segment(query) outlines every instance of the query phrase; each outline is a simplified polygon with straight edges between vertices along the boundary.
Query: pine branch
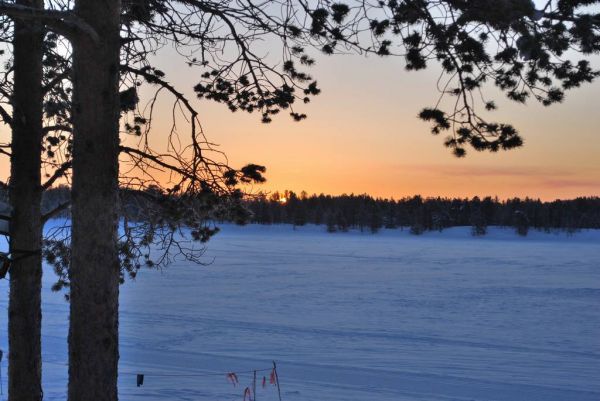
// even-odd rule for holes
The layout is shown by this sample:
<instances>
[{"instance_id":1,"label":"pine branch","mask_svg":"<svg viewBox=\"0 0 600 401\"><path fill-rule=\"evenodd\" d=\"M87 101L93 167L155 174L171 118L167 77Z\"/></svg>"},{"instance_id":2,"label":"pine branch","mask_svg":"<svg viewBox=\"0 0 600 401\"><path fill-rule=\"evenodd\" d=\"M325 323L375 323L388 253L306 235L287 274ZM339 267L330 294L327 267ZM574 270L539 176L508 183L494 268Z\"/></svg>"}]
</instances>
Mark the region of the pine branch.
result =
<instances>
[{"instance_id":1,"label":"pine branch","mask_svg":"<svg viewBox=\"0 0 600 401\"><path fill-rule=\"evenodd\" d=\"M71 161L67 161L60 166L49 179L49 180L45 182L42 186L42 190L46 190L52 186L55 181L64 176L67 170L71 168L72 163Z\"/></svg>"}]
</instances>

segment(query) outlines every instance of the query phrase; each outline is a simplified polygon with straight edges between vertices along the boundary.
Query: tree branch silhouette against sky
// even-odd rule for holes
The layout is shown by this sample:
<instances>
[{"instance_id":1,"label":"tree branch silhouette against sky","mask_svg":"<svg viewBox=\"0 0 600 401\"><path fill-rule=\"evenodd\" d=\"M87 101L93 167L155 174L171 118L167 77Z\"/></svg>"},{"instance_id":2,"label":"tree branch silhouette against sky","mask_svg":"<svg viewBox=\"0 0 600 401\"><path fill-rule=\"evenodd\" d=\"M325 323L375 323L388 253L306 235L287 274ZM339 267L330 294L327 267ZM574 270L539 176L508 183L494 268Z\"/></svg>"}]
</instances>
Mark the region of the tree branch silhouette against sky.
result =
<instances>
[{"instance_id":1,"label":"tree branch silhouette against sky","mask_svg":"<svg viewBox=\"0 0 600 401\"><path fill-rule=\"evenodd\" d=\"M199 108L203 127L211 141L220 144L234 166L247 161L247 154L253 155L252 160L267 166L267 183L255 189L274 191L285 189L321 193L368 193L376 196L399 197L413 194L451 196L497 195L501 197L524 196L540 197L544 199L569 198L581 195L597 195L600 187L600 168L597 158L600 153L600 118L595 100L600 93L600 84L596 82L570 92L563 103L546 107L532 102L525 106L501 100L495 116L514 123L524 135L524 146L507 152L491 153L470 152L465 158L455 158L442 143L442 138L431 135L429 125L416 117L420 109L438 96L435 86L438 71L435 66L423 72L405 72L401 60L350 55L324 58L320 56L311 72L318 80L322 93L309 104L301 106L308 118L298 123L282 116L274 119L270 124L261 124L256 115L231 113L221 105L204 101ZM186 67L170 66L166 57L159 61L172 80L184 82L190 79L191 72Z\"/></svg>"},{"instance_id":2,"label":"tree branch silhouette against sky","mask_svg":"<svg viewBox=\"0 0 600 401\"><path fill-rule=\"evenodd\" d=\"M298 123L285 116L275 116L270 124L262 124L256 114L232 113L223 105L204 100L195 101L204 130L211 142L220 144L233 165L239 165L251 159L268 167L268 183L256 189L271 191L286 189L337 194L366 192L377 196L398 197L414 194L452 196L497 195L501 197L524 196L540 197L544 199L567 198L582 195L597 195L600 187L600 168L596 160L600 150L599 117L594 100L600 92L598 81L569 91L563 102L546 108L533 100L522 106L505 100L505 96L492 88L486 88L484 93L495 100L499 109L491 114L493 119L513 124L524 139L524 146L507 152L494 153L469 151L466 158L457 159L443 145L443 138L429 135L431 125L416 118L423 107L434 104L439 96L438 87L441 67L433 61L425 71L406 71L404 57L380 57L351 54L330 56L311 52L317 63L306 70L316 79L322 92L308 104L296 106L299 112L308 114L308 118ZM199 70L174 61L176 50L164 47L156 58L156 63L175 86L186 90L189 98L195 98L192 83L198 82ZM166 118L156 118L155 128L167 132L170 124L170 105L166 101L156 112ZM264 42L261 55L277 58L279 49ZM8 173L7 160L2 160L0 166L4 178ZM592 56L591 61L598 66L598 56ZM536 6L541 9L546 2L537 1Z\"/></svg>"}]
</instances>

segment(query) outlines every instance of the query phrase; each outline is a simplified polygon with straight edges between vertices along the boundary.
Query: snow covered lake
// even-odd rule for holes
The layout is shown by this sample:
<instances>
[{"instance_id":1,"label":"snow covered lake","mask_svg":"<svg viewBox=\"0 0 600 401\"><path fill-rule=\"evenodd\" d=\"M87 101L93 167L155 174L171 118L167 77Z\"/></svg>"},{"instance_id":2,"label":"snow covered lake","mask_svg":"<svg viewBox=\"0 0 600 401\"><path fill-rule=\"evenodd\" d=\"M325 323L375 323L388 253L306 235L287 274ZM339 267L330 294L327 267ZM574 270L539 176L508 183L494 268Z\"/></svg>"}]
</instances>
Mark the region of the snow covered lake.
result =
<instances>
[{"instance_id":1,"label":"snow covered lake","mask_svg":"<svg viewBox=\"0 0 600 401\"><path fill-rule=\"evenodd\" d=\"M471 238L469 228L456 228L417 237L398 230L385 230L378 234L344 233L326 234L323 227L257 226L238 227L228 225L209 243L206 258L214 263L206 267L177 263L162 272L145 270L121 287L121 327L120 400L181 400L242 401L244 388L251 384L251 373L238 373L240 382L235 388L221 372L241 372L270 368L272 359L277 361L283 401L295 401L512 400L569 401L600 400L600 232L586 231L572 236L531 232L527 238L517 237L512 230L492 228L485 238ZM52 272L47 270L44 277L43 325L44 387L45 400L64 400L66 391L68 305L61 294L51 292ZM0 348L7 351L6 329L8 281L0 280ZM257 401L277 400L277 390L268 384L268 371L259 373ZM6 400L6 357L2 362L3 394L0 399ZM144 386L136 387L136 373L145 373ZM261 389L262 376L267 375L267 388Z\"/></svg>"}]
</instances>

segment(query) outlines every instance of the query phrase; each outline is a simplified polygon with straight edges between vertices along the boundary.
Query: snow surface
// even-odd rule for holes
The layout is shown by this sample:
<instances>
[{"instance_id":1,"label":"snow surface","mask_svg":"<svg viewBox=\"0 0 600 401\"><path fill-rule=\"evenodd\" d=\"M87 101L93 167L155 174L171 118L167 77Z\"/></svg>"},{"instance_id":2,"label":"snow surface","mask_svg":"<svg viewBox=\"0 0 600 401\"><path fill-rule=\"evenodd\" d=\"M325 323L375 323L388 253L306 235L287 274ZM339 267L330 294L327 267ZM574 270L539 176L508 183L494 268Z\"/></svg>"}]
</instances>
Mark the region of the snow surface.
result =
<instances>
[{"instance_id":1,"label":"snow surface","mask_svg":"<svg viewBox=\"0 0 600 401\"><path fill-rule=\"evenodd\" d=\"M295 401L512 400L569 401L600 400L600 231L586 231L572 235L531 232L527 238L517 237L511 229L492 228L484 238L472 238L468 226L417 236L398 230L385 230L376 235L358 232L326 234L323 227L259 226L226 226L209 244L205 259L214 263L205 267L178 262L163 271L144 271L121 287L121 322L120 399L152 401L175 400L243 400L243 389L251 383L251 374L239 374L240 384L234 388L223 374L199 377L190 375L269 368L273 359L278 363L283 401ZM68 305L60 294L50 292L54 276L48 268L44 275L43 318L44 391L46 400L64 400L66 391ZM0 281L0 347L6 352L7 280ZM264 372L259 372L258 401L277 400L274 387L259 388ZM144 386L136 388L135 373L146 373ZM4 396L6 400L6 357L2 362Z\"/></svg>"}]
</instances>

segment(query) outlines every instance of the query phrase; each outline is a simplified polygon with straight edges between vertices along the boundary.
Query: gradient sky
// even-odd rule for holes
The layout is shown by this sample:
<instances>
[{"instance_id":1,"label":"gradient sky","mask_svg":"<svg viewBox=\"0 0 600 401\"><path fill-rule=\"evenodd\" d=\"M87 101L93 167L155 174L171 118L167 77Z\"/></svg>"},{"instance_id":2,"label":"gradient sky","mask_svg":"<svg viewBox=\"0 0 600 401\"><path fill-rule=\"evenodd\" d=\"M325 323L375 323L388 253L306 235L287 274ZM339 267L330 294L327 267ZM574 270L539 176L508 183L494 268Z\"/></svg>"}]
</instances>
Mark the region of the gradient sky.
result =
<instances>
[{"instance_id":1,"label":"gradient sky","mask_svg":"<svg viewBox=\"0 0 600 401\"><path fill-rule=\"evenodd\" d=\"M323 92L307 105L299 105L297 111L308 113L308 119L298 123L282 113L270 124L261 124L259 114L230 113L224 105L205 101L196 103L206 136L226 153L232 166L239 167L249 162L266 165L268 182L253 189L267 191L290 189L299 192L336 194L347 193L366 193L376 196L398 198L411 195L464 197L492 195L502 198L527 196L549 200L593 195L600 196L600 82L569 92L566 102L546 108L533 102L525 106L499 100L500 110L489 116L491 120L512 122L525 137L525 146L519 149L493 154L470 151L465 159L456 159L443 144L444 133L437 138L429 133L430 125L415 118L422 107L434 105L438 95L435 85L439 69L435 67L423 72L406 72L401 59L338 55L333 57L320 56L310 72L318 81ZM157 62L174 84L190 89L197 82L193 75L199 72L179 63L174 55L167 52ZM164 133L170 125L170 102L159 102L160 112L154 124L155 140L164 142ZM4 179L8 174L8 161L2 159L0 167Z\"/></svg>"},{"instance_id":2,"label":"gradient sky","mask_svg":"<svg viewBox=\"0 0 600 401\"><path fill-rule=\"evenodd\" d=\"M548 200L600 194L600 82L572 91L564 103L546 108L533 102L524 106L504 101L498 95L500 110L489 115L489 120L512 122L525 137L525 146L519 149L493 154L470 151L465 159L456 159L443 144L444 134L436 137L429 133L430 125L415 118L421 108L435 104L438 94L435 84L439 70L435 67L419 73L405 71L401 59L338 55L317 57L317 65L310 70L323 92L307 105L300 105L298 110L308 114L308 119L298 123L282 113L269 124L261 124L259 114L230 113L224 105L203 101L197 104L205 133L210 141L220 144L220 149L227 153L231 165L238 167L248 162L267 165L268 183L255 188L267 191L289 189L298 192L338 194L345 193L366 193L376 196L398 198L415 194L427 196L497 196L501 198L528 196ZM195 81L193 70L184 66L176 67L165 57L158 60L173 82L188 87ZM166 114L163 120L171 121Z\"/></svg>"}]
</instances>

